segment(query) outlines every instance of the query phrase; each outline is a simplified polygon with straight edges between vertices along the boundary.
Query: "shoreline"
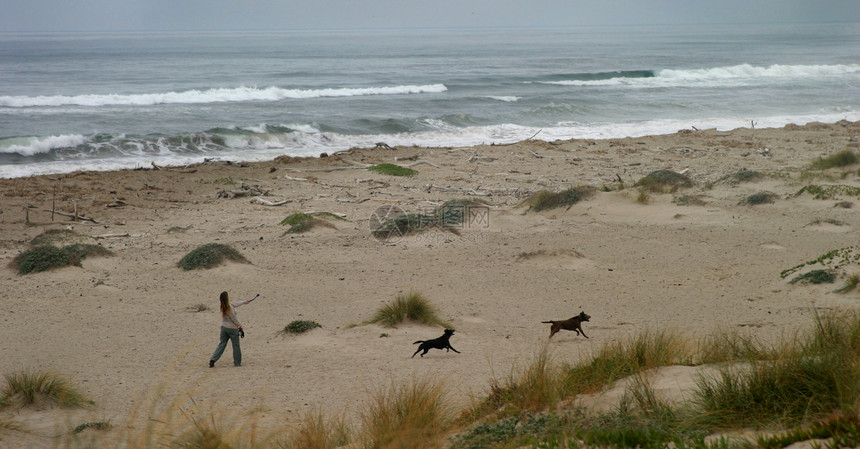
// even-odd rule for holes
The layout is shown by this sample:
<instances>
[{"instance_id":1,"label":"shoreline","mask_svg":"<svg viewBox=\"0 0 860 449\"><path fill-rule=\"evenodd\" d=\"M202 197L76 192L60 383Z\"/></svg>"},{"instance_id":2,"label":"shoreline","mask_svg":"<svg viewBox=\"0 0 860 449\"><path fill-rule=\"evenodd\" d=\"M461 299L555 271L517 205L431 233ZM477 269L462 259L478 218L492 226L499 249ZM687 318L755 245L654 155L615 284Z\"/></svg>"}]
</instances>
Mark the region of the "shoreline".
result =
<instances>
[{"instance_id":1,"label":"shoreline","mask_svg":"<svg viewBox=\"0 0 860 449\"><path fill-rule=\"evenodd\" d=\"M857 293L833 294L834 285L794 285L779 272L858 241L860 197L845 195L821 200L798 192L808 184L837 184L860 188L858 165L817 173L807 168L813 160L846 150L859 153L860 121L761 129L701 130L623 139L530 140L509 144L446 148L399 147L354 149L324 158L280 157L268 162L197 164L185 167L62 174L0 179L0 269L9 305L3 328L12 336L0 350L3 375L16 367L56 370L68 376L96 401L93 411L23 410L15 416L34 429L34 434L2 433L3 440L47 448L65 420L128 422L158 390L189 393L198 404L238 415L252 408L261 422L296 422L313 410L354 420L373 389L429 376L446 379L457 407L484 396L493 382L528 364L546 344L554 360L572 361L623 337L647 330L672 329L695 338L721 331L748 332L767 341L809 325L817 310L856 310ZM377 208L394 205L409 213L428 211L449 200L463 198L484 201L488 219L470 223L456 236L441 232L382 242L370 235L370 221ZM114 257L84 259L81 266L19 276L8 264L47 229L69 229L114 252ZM451 342L461 353L434 351L412 360L413 341L437 337L442 329L409 323L393 328L360 324L397 295L413 291L423 294L457 330ZM262 296L239 311L248 336L242 340L243 368L230 367L230 348L214 370L206 364L217 342L217 297L225 289L236 300ZM231 245L251 263L231 263L208 270L183 271L175 266L188 251L211 241ZM566 208L532 212L522 201L540 190L558 191L582 185L593 186L595 196ZM657 169L687 174L694 186L673 192L640 194L634 183ZM302 234L288 234L280 223L288 214L313 211L346 216ZM564 331L548 341L549 327L540 321L564 319L584 311L592 317L583 327L589 339ZM366 164L410 164L419 173L409 178L368 172ZM293 320L314 320L323 326L296 337L278 333ZM726 178L742 168L766 175L755 182L731 183ZM775 193L775 203L752 206L738 204L759 191ZM857 263L840 267L846 275L860 272ZM209 311L190 311L197 304L208 304ZM684 205L682 195L702 201ZM838 202L856 203L851 208L835 207ZM77 222L56 212L84 217Z\"/></svg>"}]
</instances>

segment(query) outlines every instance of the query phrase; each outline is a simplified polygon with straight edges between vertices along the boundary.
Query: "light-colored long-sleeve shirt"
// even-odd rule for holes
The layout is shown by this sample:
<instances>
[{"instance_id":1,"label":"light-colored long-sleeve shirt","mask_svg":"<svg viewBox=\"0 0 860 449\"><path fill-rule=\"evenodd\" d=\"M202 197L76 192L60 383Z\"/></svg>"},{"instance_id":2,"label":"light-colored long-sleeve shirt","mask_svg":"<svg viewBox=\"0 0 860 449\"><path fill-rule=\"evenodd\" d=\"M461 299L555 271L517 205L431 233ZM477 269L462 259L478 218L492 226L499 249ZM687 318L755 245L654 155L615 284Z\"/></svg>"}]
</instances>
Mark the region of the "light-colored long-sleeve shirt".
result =
<instances>
[{"instance_id":1,"label":"light-colored long-sleeve shirt","mask_svg":"<svg viewBox=\"0 0 860 449\"><path fill-rule=\"evenodd\" d=\"M224 327L237 329L243 327L237 316L236 309L241 306L247 304L251 302L251 300L242 301L236 302L231 303L231 309L227 314L223 316L222 322L222 326Z\"/></svg>"}]
</instances>

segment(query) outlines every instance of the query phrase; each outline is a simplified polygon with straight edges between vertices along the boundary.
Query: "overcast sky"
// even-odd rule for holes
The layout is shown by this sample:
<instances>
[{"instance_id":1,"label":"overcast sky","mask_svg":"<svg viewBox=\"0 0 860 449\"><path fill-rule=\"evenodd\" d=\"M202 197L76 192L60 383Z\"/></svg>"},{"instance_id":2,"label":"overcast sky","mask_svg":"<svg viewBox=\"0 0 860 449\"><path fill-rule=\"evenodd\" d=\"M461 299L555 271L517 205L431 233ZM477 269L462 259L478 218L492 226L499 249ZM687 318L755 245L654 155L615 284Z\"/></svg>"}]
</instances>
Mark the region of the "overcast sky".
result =
<instances>
[{"instance_id":1,"label":"overcast sky","mask_svg":"<svg viewBox=\"0 0 860 449\"><path fill-rule=\"evenodd\" d=\"M382 28L411 27L585 26L592 25L646 25L716 23L794 23L839 21L860 22L860 0L554 0L264 0L0 0L0 32L27 31L123 31L172 30L271 30Z\"/></svg>"}]
</instances>

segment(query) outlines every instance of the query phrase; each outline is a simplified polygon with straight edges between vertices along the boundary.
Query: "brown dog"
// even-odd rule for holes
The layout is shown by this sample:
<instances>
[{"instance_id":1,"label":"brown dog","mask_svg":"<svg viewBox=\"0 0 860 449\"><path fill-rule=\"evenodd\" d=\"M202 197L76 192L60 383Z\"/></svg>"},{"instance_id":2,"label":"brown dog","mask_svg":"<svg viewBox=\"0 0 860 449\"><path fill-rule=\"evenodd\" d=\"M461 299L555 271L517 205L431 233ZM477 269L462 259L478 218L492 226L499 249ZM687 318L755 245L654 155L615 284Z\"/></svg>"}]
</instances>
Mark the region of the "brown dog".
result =
<instances>
[{"instance_id":1,"label":"brown dog","mask_svg":"<svg viewBox=\"0 0 860 449\"><path fill-rule=\"evenodd\" d=\"M584 312L580 312L580 314L563 321L543 321L541 322L551 324L551 329L550 338L562 329L565 330L575 331L578 335L580 334L586 338L588 338L582 329L581 324L584 321L589 321L590 317Z\"/></svg>"}]
</instances>

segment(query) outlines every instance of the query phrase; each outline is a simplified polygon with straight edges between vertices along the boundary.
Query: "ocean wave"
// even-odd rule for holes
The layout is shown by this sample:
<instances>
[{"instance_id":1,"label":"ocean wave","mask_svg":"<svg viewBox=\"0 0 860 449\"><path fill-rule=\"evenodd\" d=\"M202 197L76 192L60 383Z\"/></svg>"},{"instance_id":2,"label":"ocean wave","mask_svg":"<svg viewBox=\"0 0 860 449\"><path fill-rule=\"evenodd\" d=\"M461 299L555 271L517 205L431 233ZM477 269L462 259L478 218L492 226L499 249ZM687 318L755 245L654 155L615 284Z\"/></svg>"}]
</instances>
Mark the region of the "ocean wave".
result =
<instances>
[{"instance_id":1,"label":"ocean wave","mask_svg":"<svg viewBox=\"0 0 860 449\"><path fill-rule=\"evenodd\" d=\"M85 106L127 105L142 106L160 104L193 104L227 102L262 101L277 101L287 99L306 99L310 98L416 94L445 92L448 88L442 84L431 84L429 85L410 85L356 88L290 89L275 87L258 88L254 87L223 88L177 92L142 94L95 94L68 96L63 95L45 96L0 96L0 107L45 107L70 105Z\"/></svg>"},{"instance_id":2,"label":"ocean wave","mask_svg":"<svg viewBox=\"0 0 860 449\"><path fill-rule=\"evenodd\" d=\"M61 135L59 136L33 137L13 137L0 139L0 154L17 154L23 156L33 156L48 153L55 149L72 147L76 147L87 142L88 139L82 135Z\"/></svg>"},{"instance_id":3,"label":"ocean wave","mask_svg":"<svg viewBox=\"0 0 860 449\"><path fill-rule=\"evenodd\" d=\"M617 76L606 77L607 72L601 72L591 79L579 76L566 79L541 81L539 83L570 86L618 86L627 85L637 87L665 87L689 84L718 83L780 78L785 79L800 79L820 77L830 77L860 74L860 64L824 65L787 65L755 66L748 64L730 66L698 69L664 69L653 72L653 76L641 76L642 71L630 72L615 72ZM637 76L629 76L633 72Z\"/></svg>"}]
</instances>

